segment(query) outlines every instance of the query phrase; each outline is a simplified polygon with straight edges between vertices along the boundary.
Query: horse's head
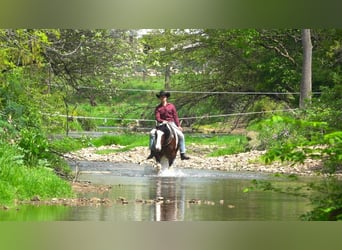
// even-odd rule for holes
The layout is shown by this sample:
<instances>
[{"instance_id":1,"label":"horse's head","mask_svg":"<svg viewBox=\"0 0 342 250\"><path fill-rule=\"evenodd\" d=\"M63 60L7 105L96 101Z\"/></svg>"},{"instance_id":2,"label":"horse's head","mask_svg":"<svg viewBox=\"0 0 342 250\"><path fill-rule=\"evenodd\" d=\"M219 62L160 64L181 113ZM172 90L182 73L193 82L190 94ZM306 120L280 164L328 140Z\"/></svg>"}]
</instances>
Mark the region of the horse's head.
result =
<instances>
[{"instance_id":1,"label":"horse's head","mask_svg":"<svg viewBox=\"0 0 342 250\"><path fill-rule=\"evenodd\" d=\"M175 133L170 124L163 124L159 126L157 126L155 130L154 128L155 148L155 157L157 162L161 163L163 159L167 159L169 167L172 165L176 156L178 149L177 135Z\"/></svg>"},{"instance_id":2,"label":"horse's head","mask_svg":"<svg viewBox=\"0 0 342 250\"><path fill-rule=\"evenodd\" d=\"M155 137L156 141L155 143L155 147L157 151L161 151L163 145L167 142L170 135L170 131L167 125L166 124L162 124L162 125L156 127Z\"/></svg>"}]
</instances>

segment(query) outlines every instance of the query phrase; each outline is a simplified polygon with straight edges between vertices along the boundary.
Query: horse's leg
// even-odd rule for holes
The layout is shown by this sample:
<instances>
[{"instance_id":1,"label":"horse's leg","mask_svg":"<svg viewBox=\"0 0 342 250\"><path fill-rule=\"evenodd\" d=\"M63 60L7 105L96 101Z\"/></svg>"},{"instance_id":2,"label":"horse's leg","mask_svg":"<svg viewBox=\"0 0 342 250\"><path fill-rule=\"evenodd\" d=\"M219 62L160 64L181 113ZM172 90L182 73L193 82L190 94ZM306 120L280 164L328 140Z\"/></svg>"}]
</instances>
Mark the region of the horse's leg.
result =
<instances>
[{"instance_id":1,"label":"horse's leg","mask_svg":"<svg viewBox=\"0 0 342 250\"><path fill-rule=\"evenodd\" d=\"M177 151L174 151L173 147L172 149L172 146L168 149L170 150L168 154L167 155L169 166L170 168L172 164L173 164L176 157Z\"/></svg>"},{"instance_id":2,"label":"horse's leg","mask_svg":"<svg viewBox=\"0 0 342 250\"><path fill-rule=\"evenodd\" d=\"M171 158L168 159L169 165L170 168L173 163L174 161L174 158L171 157Z\"/></svg>"},{"instance_id":3,"label":"horse's leg","mask_svg":"<svg viewBox=\"0 0 342 250\"><path fill-rule=\"evenodd\" d=\"M156 162L160 163L161 159L161 154L159 153L155 153L155 158Z\"/></svg>"}]
</instances>

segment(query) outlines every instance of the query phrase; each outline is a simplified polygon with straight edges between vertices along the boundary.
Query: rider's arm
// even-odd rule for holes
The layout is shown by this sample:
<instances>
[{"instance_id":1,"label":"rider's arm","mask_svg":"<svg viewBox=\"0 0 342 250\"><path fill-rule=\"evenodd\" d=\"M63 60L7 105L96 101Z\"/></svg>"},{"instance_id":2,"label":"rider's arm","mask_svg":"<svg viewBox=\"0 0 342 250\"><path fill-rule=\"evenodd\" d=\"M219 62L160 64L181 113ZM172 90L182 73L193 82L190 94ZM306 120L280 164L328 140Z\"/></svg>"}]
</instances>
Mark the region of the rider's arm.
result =
<instances>
[{"instance_id":1,"label":"rider's arm","mask_svg":"<svg viewBox=\"0 0 342 250\"><path fill-rule=\"evenodd\" d=\"M163 121L163 119L161 119L160 114L159 108L158 106L155 110L155 118L157 122L162 123Z\"/></svg>"},{"instance_id":2,"label":"rider's arm","mask_svg":"<svg viewBox=\"0 0 342 250\"><path fill-rule=\"evenodd\" d=\"M177 126L177 127L181 127L179 120L179 119L176 109L174 105L172 105L173 107L172 106L173 111L173 115L174 121Z\"/></svg>"}]
</instances>

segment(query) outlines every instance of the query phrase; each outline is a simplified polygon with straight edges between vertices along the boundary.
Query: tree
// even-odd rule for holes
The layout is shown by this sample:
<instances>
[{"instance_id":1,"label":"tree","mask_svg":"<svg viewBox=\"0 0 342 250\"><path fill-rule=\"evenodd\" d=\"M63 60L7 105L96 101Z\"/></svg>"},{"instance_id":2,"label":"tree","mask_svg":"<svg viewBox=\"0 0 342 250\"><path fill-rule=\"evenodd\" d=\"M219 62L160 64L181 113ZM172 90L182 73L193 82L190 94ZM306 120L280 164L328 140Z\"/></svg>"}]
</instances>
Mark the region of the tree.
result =
<instances>
[{"instance_id":1,"label":"tree","mask_svg":"<svg viewBox=\"0 0 342 250\"><path fill-rule=\"evenodd\" d=\"M183 56L184 48L194 41L188 38L192 36L192 32L180 29L161 29L159 30L154 30L147 34L142 37L141 42L144 46L146 55L145 64L147 68L151 68L164 73L164 89L170 90L172 86L171 85L172 68L174 68L178 63Z\"/></svg>"},{"instance_id":2,"label":"tree","mask_svg":"<svg viewBox=\"0 0 342 250\"><path fill-rule=\"evenodd\" d=\"M60 84L65 84L71 87L76 93L79 96L87 97L92 105L95 105L95 99L96 95L109 96L114 88L113 82L118 81L123 81L123 77L132 71L132 62L134 59L134 52L127 31L117 30L60 30L60 37L51 37L51 44L46 50L45 57L51 67L54 77L60 81Z\"/></svg>"},{"instance_id":3,"label":"tree","mask_svg":"<svg viewBox=\"0 0 342 250\"><path fill-rule=\"evenodd\" d=\"M302 32L303 55L302 77L300 89L300 98L299 107L303 109L306 107L306 101L308 101L311 99L312 85L312 47L310 29L303 29Z\"/></svg>"},{"instance_id":4,"label":"tree","mask_svg":"<svg viewBox=\"0 0 342 250\"><path fill-rule=\"evenodd\" d=\"M132 32L125 30L60 30L60 36L50 36L50 44L46 49L44 55L52 72L51 76L54 88L54 91L59 91L63 93L63 100L65 108L66 120L66 133L68 133L69 114L72 117L72 110L76 110L77 102L87 97L91 106L96 106L99 98L103 101L109 100L114 93L118 83L124 82L124 78L134 70L135 54L134 40L132 37Z\"/></svg>"}]
</instances>

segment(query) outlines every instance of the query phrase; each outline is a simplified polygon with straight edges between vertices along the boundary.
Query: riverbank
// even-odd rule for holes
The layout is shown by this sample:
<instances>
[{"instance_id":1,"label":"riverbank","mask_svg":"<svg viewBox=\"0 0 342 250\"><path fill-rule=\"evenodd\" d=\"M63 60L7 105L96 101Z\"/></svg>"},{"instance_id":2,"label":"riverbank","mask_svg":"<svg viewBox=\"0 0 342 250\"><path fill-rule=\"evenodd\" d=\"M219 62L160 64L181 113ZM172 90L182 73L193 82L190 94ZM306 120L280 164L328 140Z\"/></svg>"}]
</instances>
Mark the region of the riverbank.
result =
<instances>
[{"instance_id":1,"label":"riverbank","mask_svg":"<svg viewBox=\"0 0 342 250\"><path fill-rule=\"evenodd\" d=\"M288 163L274 162L271 164L265 164L259 158L266 152L254 150L247 152L232 155L228 155L217 157L207 157L206 155L211 152L214 148L213 146L207 146L191 144L188 147L188 154L191 158L190 160L182 161L177 157L173 167L178 168L208 169L209 170L255 172L273 173L292 174L310 176L318 175L322 169L322 162L319 160L313 160L309 159L304 162L304 164L298 164L292 165ZM149 153L148 147L137 147L125 152L114 152L115 150L119 150L123 146L115 145L109 145L111 146L93 147L85 148L75 152L65 154L65 158L69 160L76 160L102 162L132 163L141 165L150 164L156 166L155 160L145 160ZM111 152L104 154L102 152ZM339 176L341 173L337 173Z\"/></svg>"},{"instance_id":2,"label":"riverbank","mask_svg":"<svg viewBox=\"0 0 342 250\"><path fill-rule=\"evenodd\" d=\"M315 176L319 175L322 168L322 162L319 160L306 160L304 164L297 164L292 166L289 164L277 162L266 165L259 158L266 152L254 150L242 153L217 157L206 157L215 147L209 146L190 144L188 146L188 154L192 159L182 162L178 156L175 162L173 168L183 169L187 168L196 169L218 170L222 171L239 172L252 172L292 174L303 176ZM111 162L116 163L129 163L141 165L143 168L147 164L157 167L154 159L146 160L150 150L146 147L137 147L123 152L113 151L122 149L122 146L116 145L109 146L93 147L84 148L74 152L65 154L64 157L69 161ZM91 183L74 181L70 183L73 190L77 195L77 198L55 198L48 200L42 200L37 196L28 201L19 202L15 205L29 204L34 205L53 205L76 206L110 206L118 202L124 204L126 202L123 198L116 200L111 200L104 198L100 198L104 192L109 192L112 187L109 185L94 185ZM89 198L90 192L94 197ZM342 176L338 171L337 175ZM2 209L7 209L7 207L2 207Z\"/></svg>"}]
</instances>

